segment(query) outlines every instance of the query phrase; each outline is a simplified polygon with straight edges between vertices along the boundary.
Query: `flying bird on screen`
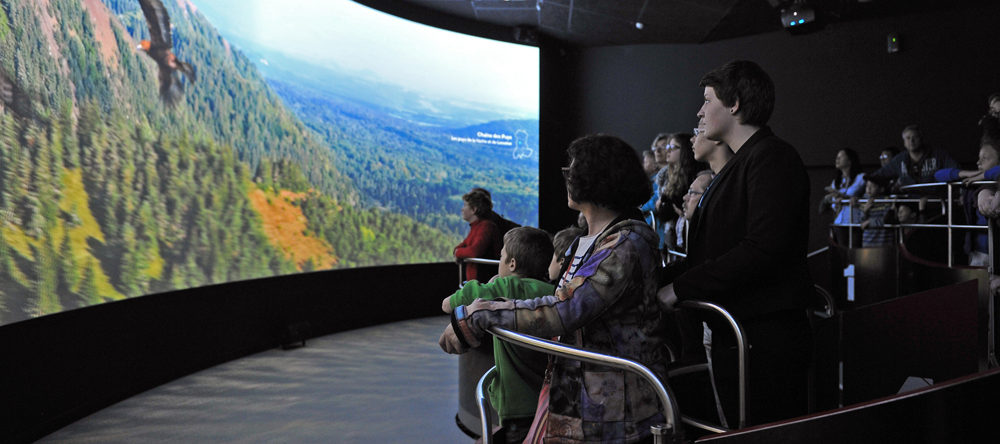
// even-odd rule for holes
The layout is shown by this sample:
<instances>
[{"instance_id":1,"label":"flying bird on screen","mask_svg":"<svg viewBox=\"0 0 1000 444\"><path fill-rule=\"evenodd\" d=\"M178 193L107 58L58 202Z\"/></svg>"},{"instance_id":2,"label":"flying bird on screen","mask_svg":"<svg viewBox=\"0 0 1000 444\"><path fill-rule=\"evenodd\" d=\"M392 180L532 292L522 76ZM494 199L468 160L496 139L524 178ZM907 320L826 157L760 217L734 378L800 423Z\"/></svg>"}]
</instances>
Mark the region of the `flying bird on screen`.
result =
<instances>
[{"instance_id":1,"label":"flying bird on screen","mask_svg":"<svg viewBox=\"0 0 1000 444\"><path fill-rule=\"evenodd\" d=\"M174 105L180 98L183 91L183 86L176 71L183 72L190 82L196 81L196 74L193 66L177 59L173 52L170 24L168 13L160 0L139 0L140 5L147 22L151 40L142 40L139 47L155 60L159 68L160 94L163 101L169 105Z\"/></svg>"}]
</instances>

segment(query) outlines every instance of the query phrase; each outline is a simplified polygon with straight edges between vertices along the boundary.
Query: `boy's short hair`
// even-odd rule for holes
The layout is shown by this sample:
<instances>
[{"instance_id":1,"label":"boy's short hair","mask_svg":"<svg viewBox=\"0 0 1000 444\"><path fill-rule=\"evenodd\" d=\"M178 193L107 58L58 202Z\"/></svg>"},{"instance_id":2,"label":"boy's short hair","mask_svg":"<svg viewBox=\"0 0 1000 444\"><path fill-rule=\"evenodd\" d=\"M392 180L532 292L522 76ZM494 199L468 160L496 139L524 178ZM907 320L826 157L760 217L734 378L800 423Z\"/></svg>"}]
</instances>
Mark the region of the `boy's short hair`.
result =
<instances>
[{"instance_id":1,"label":"boy's short hair","mask_svg":"<svg viewBox=\"0 0 1000 444\"><path fill-rule=\"evenodd\" d=\"M765 126L774 109L775 95L773 82L769 75L758 65L752 61L740 60L733 60L720 67L713 70L703 76L699 83L700 87L712 87L717 97L725 107L731 107L739 100L741 120L743 124L759 126Z\"/></svg>"},{"instance_id":2,"label":"boy's short hair","mask_svg":"<svg viewBox=\"0 0 1000 444\"><path fill-rule=\"evenodd\" d=\"M585 230L577 226L573 225L558 231L553 238L553 254L562 257L578 236L585 234Z\"/></svg>"},{"instance_id":3,"label":"boy's short hair","mask_svg":"<svg viewBox=\"0 0 1000 444\"><path fill-rule=\"evenodd\" d=\"M864 180L871 182L880 187L884 190L888 188L890 184L890 179L885 177L872 175L873 174L864 174Z\"/></svg>"},{"instance_id":4,"label":"boy's short hair","mask_svg":"<svg viewBox=\"0 0 1000 444\"><path fill-rule=\"evenodd\" d=\"M518 227L512 229L505 234L503 239L507 257L512 258L516 261L517 266L514 271L519 275L544 281L548 281L548 269L553 253L552 238L548 233L540 229L532 227Z\"/></svg>"}]
</instances>

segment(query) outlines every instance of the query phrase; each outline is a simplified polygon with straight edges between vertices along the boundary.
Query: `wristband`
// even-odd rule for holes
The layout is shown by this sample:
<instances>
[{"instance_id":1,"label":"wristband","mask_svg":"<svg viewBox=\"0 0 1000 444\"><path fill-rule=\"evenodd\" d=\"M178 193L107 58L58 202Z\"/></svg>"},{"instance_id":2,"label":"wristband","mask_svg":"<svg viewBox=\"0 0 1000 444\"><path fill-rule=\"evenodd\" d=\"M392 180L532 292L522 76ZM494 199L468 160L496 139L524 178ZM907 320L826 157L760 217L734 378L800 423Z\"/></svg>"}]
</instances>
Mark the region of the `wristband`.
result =
<instances>
[{"instance_id":1,"label":"wristband","mask_svg":"<svg viewBox=\"0 0 1000 444\"><path fill-rule=\"evenodd\" d=\"M451 323L454 332L461 345L466 348L471 348L464 336L464 332L459 322L465 319L466 314L464 305L460 305L452 312Z\"/></svg>"}]
</instances>

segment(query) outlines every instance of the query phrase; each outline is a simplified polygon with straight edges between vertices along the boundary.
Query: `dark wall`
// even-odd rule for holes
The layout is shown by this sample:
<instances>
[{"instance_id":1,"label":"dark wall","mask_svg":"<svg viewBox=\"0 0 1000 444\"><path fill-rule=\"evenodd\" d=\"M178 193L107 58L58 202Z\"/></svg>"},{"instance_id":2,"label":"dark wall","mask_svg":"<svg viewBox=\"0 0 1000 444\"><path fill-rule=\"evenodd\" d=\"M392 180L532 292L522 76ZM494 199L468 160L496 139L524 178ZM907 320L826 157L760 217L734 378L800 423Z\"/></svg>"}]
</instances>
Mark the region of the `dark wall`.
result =
<instances>
[{"instance_id":1,"label":"dark wall","mask_svg":"<svg viewBox=\"0 0 1000 444\"><path fill-rule=\"evenodd\" d=\"M949 149L959 161L971 165L977 157L977 120L986 110L986 96L1000 89L1000 60L996 48L995 19L1000 16L1000 3L961 10L828 25L825 29L806 35L792 35L784 31L706 44L617 46L574 50L559 59L560 70L572 83L573 92L558 95L568 105L556 113L543 113L542 119L556 119L575 136L599 131L620 136L637 149L647 149L654 135L664 131L690 131L696 124L703 90L697 86L702 74L735 58L754 60L770 73L776 85L776 108L770 123L775 132L798 148L813 178L814 203L818 203L822 186L830 181L834 156L841 147L854 147L870 170L877 162L878 150L887 145L901 146L900 131L908 123L919 123L928 142ZM543 216L549 207L565 206L565 196L543 188L541 200ZM815 217L811 246L823 245L825 218ZM893 31L902 38L902 52L888 55L886 38ZM546 79L543 71L543 100L561 79ZM558 171L542 168L543 180L561 180ZM565 137L561 147L543 146L543 155L554 156L544 150L563 151L571 137Z\"/></svg>"},{"instance_id":2,"label":"dark wall","mask_svg":"<svg viewBox=\"0 0 1000 444\"><path fill-rule=\"evenodd\" d=\"M0 391L3 395L0 422L4 442L32 441L97 410L171 380L246 355L273 348L289 340L289 325L302 337L311 337L367 326L440 314L440 301L457 287L457 266L451 263L363 268L309 273L223 284L140 297L45 316L0 327Z\"/></svg>"},{"instance_id":3,"label":"dark wall","mask_svg":"<svg viewBox=\"0 0 1000 444\"><path fill-rule=\"evenodd\" d=\"M573 51L544 38L540 43L540 119L539 198L539 227L554 233L576 220L576 213L566 207L566 189L560 169L567 164L565 151L570 142L580 135L579 124L579 113L583 95L579 93L577 86L581 80L574 66L576 56Z\"/></svg>"}]
</instances>

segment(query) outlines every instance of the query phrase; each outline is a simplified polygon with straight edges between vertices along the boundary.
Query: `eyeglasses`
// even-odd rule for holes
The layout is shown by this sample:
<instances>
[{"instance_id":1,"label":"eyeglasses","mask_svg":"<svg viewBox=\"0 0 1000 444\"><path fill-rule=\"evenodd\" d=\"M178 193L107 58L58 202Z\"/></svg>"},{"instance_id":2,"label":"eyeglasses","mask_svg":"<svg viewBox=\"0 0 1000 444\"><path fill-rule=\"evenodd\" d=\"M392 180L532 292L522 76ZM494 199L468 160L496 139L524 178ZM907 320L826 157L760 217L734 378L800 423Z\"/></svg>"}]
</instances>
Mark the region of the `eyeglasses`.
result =
<instances>
[{"instance_id":1,"label":"eyeglasses","mask_svg":"<svg viewBox=\"0 0 1000 444\"><path fill-rule=\"evenodd\" d=\"M694 136L696 137L701 134L704 130L700 128L694 128L693 131Z\"/></svg>"},{"instance_id":2,"label":"eyeglasses","mask_svg":"<svg viewBox=\"0 0 1000 444\"><path fill-rule=\"evenodd\" d=\"M891 156L887 154L881 154L879 157L880 160L887 160L891 158Z\"/></svg>"},{"instance_id":3,"label":"eyeglasses","mask_svg":"<svg viewBox=\"0 0 1000 444\"><path fill-rule=\"evenodd\" d=\"M568 180L569 173L570 171L570 167L566 166L568 167L561 167L561 171L564 178Z\"/></svg>"},{"instance_id":4,"label":"eyeglasses","mask_svg":"<svg viewBox=\"0 0 1000 444\"><path fill-rule=\"evenodd\" d=\"M689 188L687 192L687 195L700 195L705 193L701 191L697 191L691 188Z\"/></svg>"},{"instance_id":5,"label":"eyeglasses","mask_svg":"<svg viewBox=\"0 0 1000 444\"><path fill-rule=\"evenodd\" d=\"M680 145L673 144L669 144L662 148L668 151L675 150L676 150L680 149Z\"/></svg>"}]
</instances>

